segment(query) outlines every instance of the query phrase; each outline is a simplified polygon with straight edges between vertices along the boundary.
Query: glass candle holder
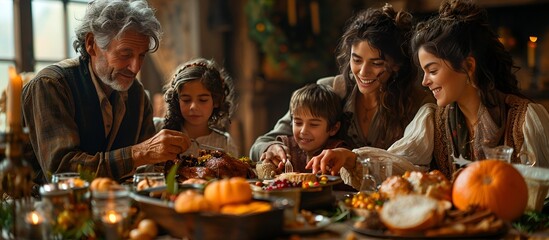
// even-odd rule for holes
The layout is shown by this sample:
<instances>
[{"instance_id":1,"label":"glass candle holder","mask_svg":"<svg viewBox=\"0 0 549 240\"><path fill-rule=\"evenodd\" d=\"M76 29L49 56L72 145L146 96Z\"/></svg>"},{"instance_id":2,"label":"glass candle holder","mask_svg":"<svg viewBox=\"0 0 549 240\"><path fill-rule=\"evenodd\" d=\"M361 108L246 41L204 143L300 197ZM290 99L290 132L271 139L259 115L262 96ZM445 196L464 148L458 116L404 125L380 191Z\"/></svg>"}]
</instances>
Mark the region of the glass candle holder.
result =
<instances>
[{"instance_id":1,"label":"glass candle holder","mask_svg":"<svg viewBox=\"0 0 549 240\"><path fill-rule=\"evenodd\" d=\"M75 213L71 209L71 190L67 184L45 184L40 189L40 194L42 198L41 207L44 213L44 217L48 228L52 230L48 238L58 239L62 238L62 232L66 227L67 221L76 218Z\"/></svg>"},{"instance_id":2,"label":"glass candle holder","mask_svg":"<svg viewBox=\"0 0 549 240\"><path fill-rule=\"evenodd\" d=\"M28 198L23 199L17 199L13 201L14 205L13 205L15 213L13 220L14 220L13 224L15 228L11 234L7 232L0 232L0 234L8 234L6 235L0 235L0 239L5 239L2 236L7 237L6 239L12 239L13 236L17 239L48 239L47 232L47 223L45 215L46 214L40 206L40 202L35 202L34 199ZM7 226L0 226L0 230L1 229ZM10 230L5 228L4 228L6 230Z\"/></svg>"},{"instance_id":3,"label":"glass candle holder","mask_svg":"<svg viewBox=\"0 0 549 240\"><path fill-rule=\"evenodd\" d=\"M25 216L25 223L26 237L28 237L28 239L33 239L37 240L46 239L46 223L45 218L42 212L36 210L32 210L32 211L26 213Z\"/></svg>"},{"instance_id":4,"label":"glass candle holder","mask_svg":"<svg viewBox=\"0 0 549 240\"><path fill-rule=\"evenodd\" d=\"M91 201L93 218L98 230L99 234L108 239L122 239L126 236L129 229L130 202L130 192L125 186L119 186L117 187L113 187L106 191L93 191Z\"/></svg>"},{"instance_id":5,"label":"glass candle holder","mask_svg":"<svg viewBox=\"0 0 549 240\"><path fill-rule=\"evenodd\" d=\"M109 210L102 216L101 217L101 223L105 237L105 239L121 239L123 235L124 231L124 224L122 216L120 213L114 210Z\"/></svg>"},{"instance_id":6,"label":"glass candle holder","mask_svg":"<svg viewBox=\"0 0 549 240\"><path fill-rule=\"evenodd\" d=\"M56 173L52 175L52 183L69 183L74 181L74 179L80 179L80 174L76 172L67 172L63 173Z\"/></svg>"},{"instance_id":7,"label":"glass candle holder","mask_svg":"<svg viewBox=\"0 0 549 240\"><path fill-rule=\"evenodd\" d=\"M133 181L134 188L138 191L145 190L143 189L154 187L164 186L165 184L165 178L163 173L159 172L147 172L143 173L138 173L134 174Z\"/></svg>"}]
</instances>

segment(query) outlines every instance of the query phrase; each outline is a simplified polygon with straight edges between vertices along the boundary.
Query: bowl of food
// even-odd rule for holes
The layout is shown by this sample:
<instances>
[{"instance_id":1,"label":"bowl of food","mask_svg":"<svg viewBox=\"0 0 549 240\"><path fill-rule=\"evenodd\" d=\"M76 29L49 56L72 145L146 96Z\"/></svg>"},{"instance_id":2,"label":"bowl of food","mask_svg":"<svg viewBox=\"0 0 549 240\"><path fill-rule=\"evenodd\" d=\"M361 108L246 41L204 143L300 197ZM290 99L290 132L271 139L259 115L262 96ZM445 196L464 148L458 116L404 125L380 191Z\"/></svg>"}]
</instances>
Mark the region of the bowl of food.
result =
<instances>
[{"instance_id":1,"label":"bowl of food","mask_svg":"<svg viewBox=\"0 0 549 240\"><path fill-rule=\"evenodd\" d=\"M542 210L545 198L547 198L549 194L549 169L545 168L537 167L532 167L528 165L520 164L512 164L521 174L524 178L526 182L528 189L528 198L527 209L528 209L540 212Z\"/></svg>"}]
</instances>

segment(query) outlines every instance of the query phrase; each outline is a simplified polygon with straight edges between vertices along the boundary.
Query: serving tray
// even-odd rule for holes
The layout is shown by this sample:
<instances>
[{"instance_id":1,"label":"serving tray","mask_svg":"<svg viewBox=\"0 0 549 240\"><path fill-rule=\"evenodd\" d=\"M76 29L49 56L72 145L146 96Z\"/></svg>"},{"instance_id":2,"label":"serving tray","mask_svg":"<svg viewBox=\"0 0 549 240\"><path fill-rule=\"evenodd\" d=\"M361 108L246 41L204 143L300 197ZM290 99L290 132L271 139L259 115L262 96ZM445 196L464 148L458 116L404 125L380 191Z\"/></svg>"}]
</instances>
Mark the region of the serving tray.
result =
<instances>
[{"instance_id":1,"label":"serving tray","mask_svg":"<svg viewBox=\"0 0 549 240\"><path fill-rule=\"evenodd\" d=\"M358 228L354 227L353 223L355 222L351 221L348 223L353 231L362 234L372 237L380 238L393 239L499 239L505 235L508 231L509 227L508 224L494 232L487 232L471 234L449 235L427 236L423 234L400 235L392 233L387 230L378 230L362 228Z\"/></svg>"},{"instance_id":2,"label":"serving tray","mask_svg":"<svg viewBox=\"0 0 549 240\"><path fill-rule=\"evenodd\" d=\"M168 232L170 236L179 238L200 239L268 239L276 237L283 233L283 211L286 206L277 203L268 199L253 199L257 201L270 201L273 205L273 209L269 211L259 213L240 215L231 215L209 212L185 213L177 213L174 209L173 202L156 198L149 197L149 191L159 191L162 187L158 187L132 194L132 198L138 203L140 210L144 212L146 218L149 218L156 222L160 227Z\"/></svg>"}]
</instances>

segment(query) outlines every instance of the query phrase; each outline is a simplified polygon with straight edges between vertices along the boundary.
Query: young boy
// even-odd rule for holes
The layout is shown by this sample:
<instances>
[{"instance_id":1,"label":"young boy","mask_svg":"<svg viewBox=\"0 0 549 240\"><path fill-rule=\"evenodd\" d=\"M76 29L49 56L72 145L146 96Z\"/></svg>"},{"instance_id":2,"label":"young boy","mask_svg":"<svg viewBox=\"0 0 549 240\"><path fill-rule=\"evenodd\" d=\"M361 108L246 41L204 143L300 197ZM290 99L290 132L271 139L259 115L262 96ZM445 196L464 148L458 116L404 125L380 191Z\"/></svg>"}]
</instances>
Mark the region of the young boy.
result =
<instances>
[{"instance_id":1,"label":"young boy","mask_svg":"<svg viewBox=\"0 0 549 240\"><path fill-rule=\"evenodd\" d=\"M309 84L293 92L290 102L290 112L292 119L292 128L293 136L283 135L277 136L276 140L281 142L288 148L289 158L293 166L294 172L311 172L305 169L307 162L313 157L317 155L324 149L328 149L342 146L344 141L334 138L341 126L340 117L342 114L341 98L334 92L330 86L317 84ZM265 155L260 158L265 160ZM262 175L258 170L258 175ZM267 178L270 176L262 176Z\"/></svg>"}]
</instances>

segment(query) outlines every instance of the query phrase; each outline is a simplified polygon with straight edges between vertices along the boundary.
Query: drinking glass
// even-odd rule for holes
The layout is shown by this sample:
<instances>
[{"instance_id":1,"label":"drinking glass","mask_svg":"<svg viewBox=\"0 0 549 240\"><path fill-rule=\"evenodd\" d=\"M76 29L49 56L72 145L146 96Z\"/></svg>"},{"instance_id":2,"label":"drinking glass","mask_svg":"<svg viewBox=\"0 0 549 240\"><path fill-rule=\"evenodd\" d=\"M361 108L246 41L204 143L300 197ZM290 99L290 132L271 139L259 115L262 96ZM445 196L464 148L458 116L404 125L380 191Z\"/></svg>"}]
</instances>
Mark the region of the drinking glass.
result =
<instances>
[{"instance_id":1,"label":"drinking glass","mask_svg":"<svg viewBox=\"0 0 549 240\"><path fill-rule=\"evenodd\" d=\"M485 155L485 159L493 159L500 160L504 161L508 163L511 163L511 157L514 149L511 147L502 145L500 146L492 147L485 145L484 144L483 149Z\"/></svg>"},{"instance_id":2,"label":"drinking glass","mask_svg":"<svg viewBox=\"0 0 549 240\"><path fill-rule=\"evenodd\" d=\"M377 159L370 159L370 169L371 173L374 177L378 186L381 185L384 180L391 176L392 176L392 163L393 162L388 159L381 160Z\"/></svg>"},{"instance_id":3,"label":"drinking glass","mask_svg":"<svg viewBox=\"0 0 549 240\"><path fill-rule=\"evenodd\" d=\"M374 176L370 174L372 165L370 158L365 158L361 161L363 172L363 174L361 184L359 191L359 192L363 192L369 194L370 194L376 191L377 187L377 182Z\"/></svg>"},{"instance_id":4,"label":"drinking glass","mask_svg":"<svg viewBox=\"0 0 549 240\"><path fill-rule=\"evenodd\" d=\"M164 186L165 184L165 178L163 173L159 172L147 172L143 173L138 173L134 174L133 182L134 184L135 189L138 191L148 188L153 187Z\"/></svg>"}]
</instances>

